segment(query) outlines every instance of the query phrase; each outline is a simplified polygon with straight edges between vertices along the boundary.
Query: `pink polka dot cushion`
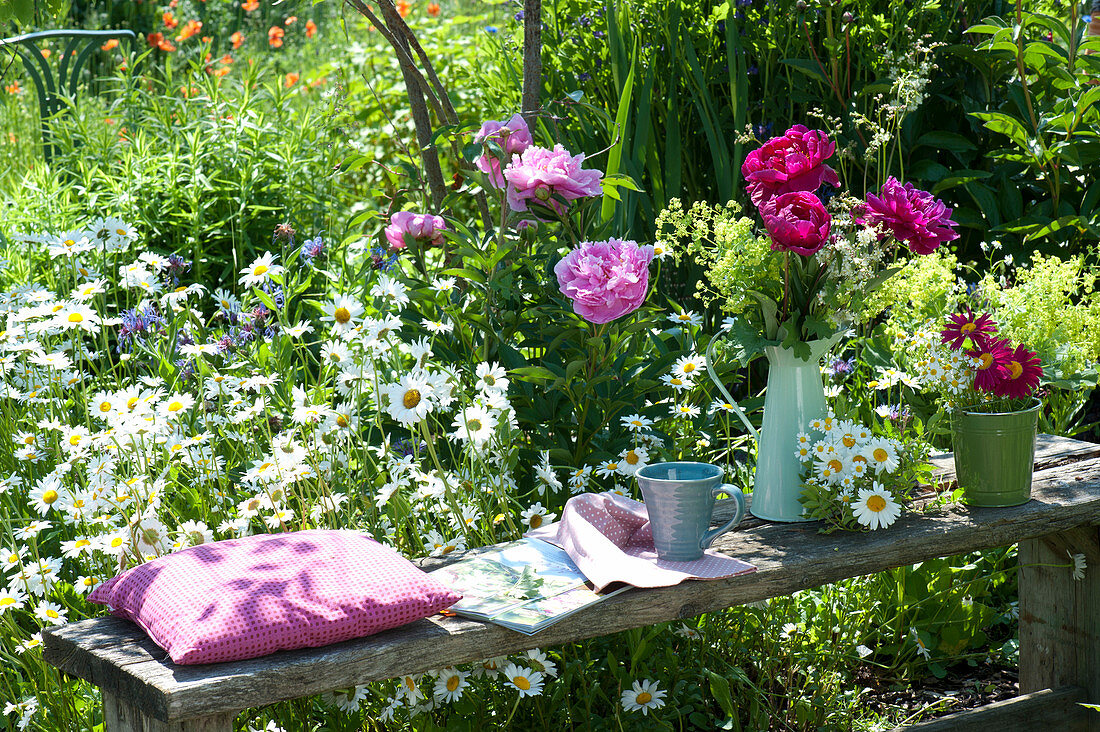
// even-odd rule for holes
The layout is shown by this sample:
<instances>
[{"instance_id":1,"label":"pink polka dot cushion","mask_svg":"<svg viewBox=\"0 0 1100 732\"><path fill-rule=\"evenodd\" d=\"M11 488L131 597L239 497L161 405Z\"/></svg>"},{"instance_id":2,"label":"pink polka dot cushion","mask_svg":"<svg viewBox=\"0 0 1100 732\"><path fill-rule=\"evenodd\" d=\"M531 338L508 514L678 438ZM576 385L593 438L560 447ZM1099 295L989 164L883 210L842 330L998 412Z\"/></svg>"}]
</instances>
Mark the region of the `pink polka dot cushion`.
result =
<instances>
[{"instance_id":1,"label":"pink polka dot cushion","mask_svg":"<svg viewBox=\"0 0 1100 732\"><path fill-rule=\"evenodd\" d=\"M401 556L373 539L351 531L308 531L261 535L194 546L128 570L99 586L88 599L108 606L112 614L136 622L178 664L201 664L253 658L279 650L315 647L380 632L435 613L462 599Z\"/></svg>"}]
</instances>

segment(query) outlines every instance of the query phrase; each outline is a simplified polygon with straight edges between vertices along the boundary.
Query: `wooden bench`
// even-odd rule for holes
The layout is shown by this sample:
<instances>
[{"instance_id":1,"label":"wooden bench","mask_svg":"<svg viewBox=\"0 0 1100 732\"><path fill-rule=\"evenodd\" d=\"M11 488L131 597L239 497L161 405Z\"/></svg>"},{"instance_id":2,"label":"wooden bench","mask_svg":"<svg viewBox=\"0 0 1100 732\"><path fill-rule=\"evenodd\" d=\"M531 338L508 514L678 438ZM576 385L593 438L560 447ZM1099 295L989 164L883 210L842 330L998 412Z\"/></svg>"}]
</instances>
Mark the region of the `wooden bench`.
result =
<instances>
[{"instance_id":1,"label":"wooden bench","mask_svg":"<svg viewBox=\"0 0 1100 732\"><path fill-rule=\"evenodd\" d=\"M1040 435L1032 500L1024 506L1000 509L955 509L907 517L889 530L862 534L818 535L816 524L771 524L751 519L719 541L716 548L756 564L757 573L727 580L688 583L672 588L627 591L530 637L496 625L457 618L431 618L367 638L321 648L279 653L249 661L203 666L177 666L132 623L104 616L45 630L45 659L65 672L101 688L108 731L221 732L232 730L235 715L246 708L540 647L544 647L719 610L912 563L1019 542L1020 698L916 726L911 729L1100 730L1100 713L1088 711L1076 702L1100 702L1100 534L1100 445ZM1072 579L1070 553L1084 553L1089 566L1082 581ZM943 480L951 480L953 469L949 455L936 458Z\"/></svg>"}]
</instances>

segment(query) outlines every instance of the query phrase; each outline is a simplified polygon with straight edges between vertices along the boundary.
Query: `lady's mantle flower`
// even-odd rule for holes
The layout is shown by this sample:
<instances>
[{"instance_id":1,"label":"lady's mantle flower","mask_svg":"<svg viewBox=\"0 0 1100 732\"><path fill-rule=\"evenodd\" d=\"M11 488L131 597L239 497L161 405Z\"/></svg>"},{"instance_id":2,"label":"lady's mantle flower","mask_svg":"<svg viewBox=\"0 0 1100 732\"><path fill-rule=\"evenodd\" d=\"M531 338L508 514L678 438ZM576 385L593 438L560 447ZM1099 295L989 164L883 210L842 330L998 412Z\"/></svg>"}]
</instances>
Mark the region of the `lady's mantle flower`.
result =
<instances>
[{"instance_id":1,"label":"lady's mantle flower","mask_svg":"<svg viewBox=\"0 0 1100 732\"><path fill-rule=\"evenodd\" d=\"M625 711L633 711L640 710L645 716L651 710L665 706L664 696L666 692L660 689L657 682L648 679L643 681L634 681L631 689L622 691L621 704Z\"/></svg>"},{"instance_id":2,"label":"lady's mantle flower","mask_svg":"<svg viewBox=\"0 0 1100 732\"><path fill-rule=\"evenodd\" d=\"M637 309L646 297L649 280L648 267L653 258L652 246L639 246L636 242L611 239L604 242L584 242L559 262L554 269L561 292L573 301L573 310L591 323L602 324L619 318Z\"/></svg>"},{"instance_id":3,"label":"lady's mantle flower","mask_svg":"<svg viewBox=\"0 0 1100 732\"><path fill-rule=\"evenodd\" d=\"M533 144L533 139L526 122L520 114L515 114L509 121L492 120L484 122L474 139L474 143L486 143L493 142L499 145L504 154L505 165L516 155L521 154ZM487 151L476 159L475 163L477 168L487 175L492 185L498 188L505 188L505 182L501 160Z\"/></svg>"},{"instance_id":4,"label":"lady's mantle flower","mask_svg":"<svg viewBox=\"0 0 1100 732\"><path fill-rule=\"evenodd\" d=\"M836 172L823 162L832 156L835 151L835 145L824 132L816 130L812 131L802 125L794 125L782 136L770 139L760 148L748 153L740 171L748 184L746 188L753 203L759 208L775 197L787 193L801 191L811 192L817 190L824 182L839 188L840 182Z\"/></svg>"},{"instance_id":5,"label":"lady's mantle flower","mask_svg":"<svg viewBox=\"0 0 1100 732\"><path fill-rule=\"evenodd\" d=\"M771 239L771 249L777 251L791 251L804 256L811 256L820 250L829 239L831 227L831 217L817 196L809 192L800 191L778 195L767 202L761 209L763 220Z\"/></svg>"},{"instance_id":6,"label":"lady's mantle flower","mask_svg":"<svg viewBox=\"0 0 1100 732\"><path fill-rule=\"evenodd\" d=\"M391 217L391 224L385 228L384 233L392 251L398 251L406 248L406 234L411 239L429 246L443 246L443 231L447 230L446 221L440 216L414 213L409 211L395 212Z\"/></svg>"},{"instance_id":7,"label":"lady's mantle flower","mask_svg":"<svg viewBox=\"0 0 1100 732\"><path fill-rule=\"evenodd\" d=\"M893 497L876 481L871 489L860 489L857 498L852 507L853 514L859 523L872 529L885 528L891 525L900 515L901 506L893 500Z\"/></svg>"},{"instance_id":8,"label":"lady's mantle flower","mask_svg":"<svg viewBox=\"0 0 1100 732\"><path fill-rule=\"evenodd\" d=\"M551 197L557 196L568 201L600 195L602 171L582 168L584 153L573 156L559 144L553 150L532 145L511 160L504 172L507 183L507 200L512 210L520 212L528 210L528 201L534 200L554 209L559 215L565 213L564 205Z\"/></svg>"},{"instance_id":9,"label":"lady's mantle flower","mask_svg":"<svg viewBox=\"0 0 1100 732\"><path fill-rule=\"evenodd\" d=\"M883 186L878 196L868 194L865 201L865 213L857 222L886 227L897 241L905 243L912 252L922 255L929 254L944 243L956 239L960 235L953 229L957 224L950 217L952 209L946 207L944 203L927 192L916 188L910 183L902 184L891 176Z\"/></svg>"}]
</instances>

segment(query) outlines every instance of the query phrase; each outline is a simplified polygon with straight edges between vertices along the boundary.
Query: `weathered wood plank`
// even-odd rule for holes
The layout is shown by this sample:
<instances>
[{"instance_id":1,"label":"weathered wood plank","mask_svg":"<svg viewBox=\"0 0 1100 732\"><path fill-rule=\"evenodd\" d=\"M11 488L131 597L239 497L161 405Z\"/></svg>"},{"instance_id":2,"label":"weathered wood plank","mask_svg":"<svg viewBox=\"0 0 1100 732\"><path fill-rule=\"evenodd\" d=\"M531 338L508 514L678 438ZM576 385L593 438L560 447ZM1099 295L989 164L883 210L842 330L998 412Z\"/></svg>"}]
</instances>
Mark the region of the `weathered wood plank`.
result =
<instances>
[{"instance_id":1,"label":"weathered wood plank","mask_svg":"<svg viewBox=\"0 0 1100 732\"><path fill-rule=\"evenodd\" d=\"M1094 458L1037 472L1032 501L1020 507L1000 509L960 509L905 518L889 531L860 535L819 536L816 524L766 525L725 535L715 547L758 565L758 573L728 580L686 583L678 587L626 592L530 637L490 624L454 618L428 619L368 638L322 648L283 653L232 664L180 667L164 662L138 628L130 624L103 626L103 618L60 626L45 632L48 659L67 672L90 681L165 722L231 711L313 693L528 649L597 636L786 594L830 582L936 557L998 546L1100 522L1100 459ZM105 641L114 632L117 644Z\"/></svg>"},{"instance_id":2,"label":"weathered wood plank","mask_svg":"<svg viewBox=\"0 0 1100 732\"><path fill-rule=\"evenodd\" d=\"M106 732L233 732L235 714L229 713L178 722L164 722L150 717L142 713L129 704L108 693L103 692L103 706Z\"/></svg>"},{"instance_id":3,"label":"weathered wood plank","mask_svg":"<svg viewBox=\"0 0 1100 732\"><path fill-rule=\"evenodd\" d=\"M1100 532L1094 527L1081 527L1021 542L1019 546L1020 676L1020 688L1023 693L1066 685L1077 685L1083 688L1089 701L1100 702L1100 633L1098 627L1100 611ZM1083 578L1075 580L1065 565L1073 563L1072 554L1084 554L1087 566ZM1100 732L1100 713L1090 713L1087 730Z\"/></svg>"},{"instance_id":4,"label":"weathered wood plank","mask_svg":"<svg viewBox=\"0 0 1100 732\"><path fill-rule=\"evenodd\" d=\"M975 732L983 730L995 730L999 732L1035 732L1039 730L1056 730L1060 732L1088 732L1087 715L1091 713L1078 704L1086 699L1084 688L1070 686L1053 689L1046 689L974 709L957 712L944 717L908 726L895 728L894 732Z\"/></svg>"}]
</instances>

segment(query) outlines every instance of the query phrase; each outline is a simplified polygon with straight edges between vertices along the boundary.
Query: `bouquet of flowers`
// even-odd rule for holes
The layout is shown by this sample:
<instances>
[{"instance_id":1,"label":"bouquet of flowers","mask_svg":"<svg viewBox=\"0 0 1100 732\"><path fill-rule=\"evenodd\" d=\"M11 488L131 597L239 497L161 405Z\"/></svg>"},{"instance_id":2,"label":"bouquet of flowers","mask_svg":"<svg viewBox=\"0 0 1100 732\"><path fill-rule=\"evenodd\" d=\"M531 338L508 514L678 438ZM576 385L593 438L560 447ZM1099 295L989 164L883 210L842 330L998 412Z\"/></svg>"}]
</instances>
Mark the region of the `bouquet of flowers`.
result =
<instances>
[{"instance_id":1,"label":"bouquet of flowers","mask_svg":"<svg viewBox=\"0 0 1100 732\"><path fill-rule=\"evenodd\" d=\"M827 416L810 422L808 431L798 434L796 453L803 466L803 492L801 501L808 515L825 522L824 534L840 529L852 530L885 528L893 524L910 502L912 489L930 469L927 460L929 447L926 442L875 434L871 429L855 422L839 419L831 412Z\"/></svg>"},{"instance_id":2,"label":"bouquet of flowers","mask_svg":"<svg viewBox=\"0 0 1100 732\"><path fill-rule=\"evenodd\" d=\"M920 383L941 395L945 411L950 412L956 409L993 413L1013 412L1028 408L1043 376L1043 367L1036 353L1021 344L1012 345L1008 340L997 337L997 324L987 312L976 315L968 306L963 312L950 315L944 328L938 333L928 331L911 337L917 354L916 373Z\"/></svg>"},{"instance_id":3,"label":"bouquet of flowers","mask_svg":"<svg viewBox=\"0 0 1100 732\"><path fill-rule=\"evenodd\" d=\"M794 348L801 358L809 354L806 342L833 336L855 321L869 295L899 269L890 265L900 244L916 255L927 255L958 236L949 208L929 193L889 177L880 190L860 199L835 190L842 184L835 170L827 164L836 147L825 132L797 125L748 154L742 168L748 191L763 223L767 238L754 235L751 219L734 217L740 210L733 204L710 211L703 207L693 208L687 217L677 215L677 201L657 221L675 236L689 236L707 271L708 284L700 285L703 297L740 316L730 327L730 340L739 347L738 359L745 363L771 344Z\"/></svg>"}]
</instances>

